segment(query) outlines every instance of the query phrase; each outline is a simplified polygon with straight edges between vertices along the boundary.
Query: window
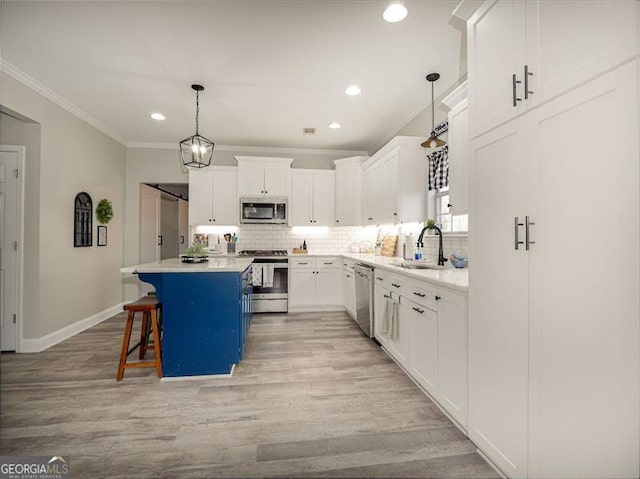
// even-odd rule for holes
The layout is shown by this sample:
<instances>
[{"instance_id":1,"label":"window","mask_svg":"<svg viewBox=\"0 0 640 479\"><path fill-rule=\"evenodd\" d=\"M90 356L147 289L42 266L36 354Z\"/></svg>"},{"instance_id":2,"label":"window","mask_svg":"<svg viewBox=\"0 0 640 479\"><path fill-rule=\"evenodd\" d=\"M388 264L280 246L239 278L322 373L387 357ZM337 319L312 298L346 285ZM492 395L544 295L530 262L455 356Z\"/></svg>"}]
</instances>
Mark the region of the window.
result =
<instances>
[{"instance_id":1,"label":"window","mask_svg":"<svg viewBox=\"0 0 640 479\"><path fill-rule=\"evenodd\" d=\"M468 214L461 214L455 215L450 212L449 205L449 191L448 187L437 190L435 194L435 218L436 222L440 227L443 232L455 233L458 232L468 232Z\"/></svg>"}]
</instances>

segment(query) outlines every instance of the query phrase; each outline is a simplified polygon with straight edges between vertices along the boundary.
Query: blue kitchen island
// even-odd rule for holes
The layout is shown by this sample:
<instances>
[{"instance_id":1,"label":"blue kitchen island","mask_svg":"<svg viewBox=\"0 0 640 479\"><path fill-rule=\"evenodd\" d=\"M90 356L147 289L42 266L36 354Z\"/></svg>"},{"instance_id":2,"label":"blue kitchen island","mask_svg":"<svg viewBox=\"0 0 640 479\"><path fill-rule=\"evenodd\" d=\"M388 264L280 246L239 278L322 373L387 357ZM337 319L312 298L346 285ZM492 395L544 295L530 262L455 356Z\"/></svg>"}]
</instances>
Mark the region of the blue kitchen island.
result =
<instances>
[{"instance_id":1,"label":"blue kitchen island","mask_svg":"<svg viewBox=\"0 0 640 479\"><path fill-rule=\"evenodd\" d=\"M137 274L140 280L154 286L159 300L162 304L162 368L164 377L196 376L226 374L242 359L246 337L251 319L251 259L226 257L211 259L207 262L196 264L183 263L177 258L123 268L120 272Z\"/></svg>"}]
</instances>

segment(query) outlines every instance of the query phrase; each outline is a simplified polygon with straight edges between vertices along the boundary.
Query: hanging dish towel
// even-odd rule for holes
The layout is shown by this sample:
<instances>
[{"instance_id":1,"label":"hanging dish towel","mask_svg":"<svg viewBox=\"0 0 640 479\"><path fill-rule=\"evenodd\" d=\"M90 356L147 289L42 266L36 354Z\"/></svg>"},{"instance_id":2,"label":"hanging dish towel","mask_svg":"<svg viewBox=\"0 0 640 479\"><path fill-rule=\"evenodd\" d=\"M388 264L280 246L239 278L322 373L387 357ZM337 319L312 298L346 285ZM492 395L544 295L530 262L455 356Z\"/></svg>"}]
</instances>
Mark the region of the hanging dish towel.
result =
<instances>
[{"instance_id":1,"label":"hanging dish towel","mask_svg":"<svg viewBox=\"0 0 640 479\"><path fill-rule=\"evenodd\" d=\"M428 190L436 190L448 186L449 169L448 156L448 144L428 155L429 167L429 177Z\"/></svg>"},{"instance_id":2,"label":"hanging dish towel","mask_svg":"<svg viewBox=\"0 0 640 479\"><path fill-rule=\"evenodd\" d=\"M252 267L252 285L255 286L262 286L263 284L263 265L253 264Z\"/></svg>"},{"instance_id":3,"label":"hanging dish towel","mask_svg":"<svg viewBox=\"0 0 640 479\"><path fill-rule=\"evenodd\" d=\"M262 264L262 287L273 287L274 275L274 264Z\"/></svg>"},{"instance_id":4,"label":"hanging dish towel","mask_svg":"<svg viewBox=\"0 0 640 479\"><path fill-rule=\"evenodd\" d=\"M389 339L397 338L398 332L397 310L398 306L398 302L390 297L386 297L385 309L381 331L383 335Z\"/></svg>"}]
</instances>

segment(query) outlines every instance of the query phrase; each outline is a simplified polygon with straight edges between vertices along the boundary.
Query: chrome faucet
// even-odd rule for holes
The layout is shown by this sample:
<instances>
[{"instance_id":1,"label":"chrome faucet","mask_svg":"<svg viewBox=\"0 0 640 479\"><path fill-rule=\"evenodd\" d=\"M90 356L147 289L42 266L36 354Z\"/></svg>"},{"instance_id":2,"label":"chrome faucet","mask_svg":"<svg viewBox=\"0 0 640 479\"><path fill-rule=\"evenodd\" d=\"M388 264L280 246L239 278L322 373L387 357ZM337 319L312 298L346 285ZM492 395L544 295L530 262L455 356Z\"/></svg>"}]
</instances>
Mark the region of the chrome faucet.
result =
<instances>
[{"instance_id":1,"label":"chrome faucet","mask_svg":"<svg viewBox=\"0 0 640 479\"><path fill-rule=\"evenodd\" d=\"M444 264L447 260L443 254L443 245L442 232L440 228L436 225L426 225L422 230L419 236L417 241L417 245L424 248L423 240L424 234L426 230L435 229L439 237L438 266L444 266Z\"/></svg>"}]
</instances>

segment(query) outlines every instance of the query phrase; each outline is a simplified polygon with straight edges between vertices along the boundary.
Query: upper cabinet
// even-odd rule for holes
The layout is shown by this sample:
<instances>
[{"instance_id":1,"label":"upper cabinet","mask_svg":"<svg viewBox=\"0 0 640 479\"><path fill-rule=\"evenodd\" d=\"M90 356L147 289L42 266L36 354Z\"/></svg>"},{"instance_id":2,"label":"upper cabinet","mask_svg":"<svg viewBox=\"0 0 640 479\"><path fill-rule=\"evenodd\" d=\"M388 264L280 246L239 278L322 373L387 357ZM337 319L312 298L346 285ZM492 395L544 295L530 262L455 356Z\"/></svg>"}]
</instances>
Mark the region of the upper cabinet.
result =
<instances>
[{"instance_id":1,"label":"upper cabinet","mask_svg":"<svg viewBox=\"0 0 640 479\"><path fill-rule=\"evenodd\" d=\"M425 221L426 191L426 167L425 150L420 145L424 138L419 137L399 136L393 139L363 164L362 207L362 224L382 224L416 222Z\"/></svg>"},{"instance_id":2,"label":"upper cabinet","mask_svg":"<svg viewBox=\"0 0 640 479\"><path fill-rule=\"evenodd\" d=\"M291 226L333 226L335 222L335 172L331 170L314 170L294 169L291 173Z\"/></svg>"},{"instance_id":3,"label":"upper cabinet","mask_svg":"<svg viewBox=\"0 0 640 479\"><path fill-rule=\"evenodd\" d=\"M335 167L335 226L357 226L361 224L362 187L362 174L361 163L369 158L365 156L357 156L334 161Z\"/></svg>"},{"instance_id":4,"label":"upper cabinet","mask_svg":"<svg viewBox=\"0 0 640 479\"><path fill-rule=\"evenodd\" d=\"M239 221L238 215L237 186L238 177L237 168L233 167L211 167L200 170L190 170L189 175L189 225L237 225Z\"/></svg>"},{"instance_id":5,"label":"upper cabinet","mask_svg":"<svg viewBox=\"0 0 640 479\"><path fill-rule=\"evenodd\" d=\"M467 82L465 81L442 101L449 108L448 119L449 126L448 135L449 185L449 209L452 214L463 214L468 212L468 163L469 147Z\"/></svg>"},{"instance_id":6,"label":"upper cabinet","mask_svg":"<svg viewBox=\"0 0 640 479\"><path fill-rule=\"evenodd\" d=\"M471 136L475 137L617 65L636 55L636 1L588 2L588 8L571 0L532 0L528 1L488 0L469 18L468 27L469 89Z\"/></svg>"},{"instance_id":7,"label":"upper cabinet","mask_svg":"<svg viewBox=\"0 0 640 479\"><path fill-rule=\"evenodd\" d=\"M248 156L235 156L238 163L238 194L241 196L261 196L288 197L290 194L290 168L293 158L250 157Z\"/></svg>"}]
</instances>

